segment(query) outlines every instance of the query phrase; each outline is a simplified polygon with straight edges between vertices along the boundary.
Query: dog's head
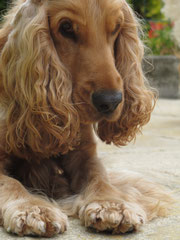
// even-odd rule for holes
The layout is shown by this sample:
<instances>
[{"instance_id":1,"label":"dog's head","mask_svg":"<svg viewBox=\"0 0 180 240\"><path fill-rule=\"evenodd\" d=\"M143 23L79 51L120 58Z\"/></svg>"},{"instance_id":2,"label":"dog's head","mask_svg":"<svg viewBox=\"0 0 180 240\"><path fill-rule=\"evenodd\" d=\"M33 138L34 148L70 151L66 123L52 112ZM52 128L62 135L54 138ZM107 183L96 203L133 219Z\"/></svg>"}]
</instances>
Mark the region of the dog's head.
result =
<instances>
[{"instance_id":1,"label":"dog's head","mask_svg":"<svg viewBox=\"0 0 180 240\"><path fill-rule=\"evenodd\" d=\"M2 51L0 60L2 81L0 89L5 101L12 104L8 111L9 119L8 125L12 125L7 138L10 143L13 134L10 132L15 130L17 139L19 138L22 145L28 140L31 148L39 151L45 128L49 132L48 145L56 141L55 147L65 152L74 144L74 140L79 128L80 123L86 124L91 123L96 125L99 137L108 143L112 142L117 145L123 145L132 140L143 125L148 122L152 108L153 94L145 84L145 79L141 67L141 63L143 55L143 46L138 35L138 23L131 9L125 0L28 0L24 1L20 0L20 4L13 8L4 27L0 44ZM9 36L5 37L7 31ZM31 139L37 138L35 142ZM39 146L37 140L39 137Z\"/></svg>"},{"instance_id":2,"label":"dog's head","mask_svg":"<svg viewBox=\"0 0 180 240\"><path fill-rule=\"evenodd\" d=\"M49 13L51 17L49 18L51 32L57 53L63 64L71 75L72 85L72 100L75 107L79 114L81 122L88 123L98 122L103 119L106 119L112 121L118 118L122 109L124 100L124 85L122 77L118 71L115 60L116 50L118 43L116 42L124 23L123 6L122 1L112 1L108 0L102 1L96 1L78 0L76 1L54 1L50 4Z\"/></svg>"}]
</instances>

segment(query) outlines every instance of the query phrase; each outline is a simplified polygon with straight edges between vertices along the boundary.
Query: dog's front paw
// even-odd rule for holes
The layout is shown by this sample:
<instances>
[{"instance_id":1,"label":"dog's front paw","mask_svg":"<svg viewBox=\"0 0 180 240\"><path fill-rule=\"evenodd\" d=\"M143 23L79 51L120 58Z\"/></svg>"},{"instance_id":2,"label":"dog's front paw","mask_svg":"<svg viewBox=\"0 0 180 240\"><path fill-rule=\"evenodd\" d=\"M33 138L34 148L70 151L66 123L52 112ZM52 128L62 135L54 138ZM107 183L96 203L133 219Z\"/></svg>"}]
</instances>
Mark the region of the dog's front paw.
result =
<instances>
[{"instance_id":1,"label":"dog's front paw","mask_svg":"<svg viewBox=\"0 0 180 240\"><path fill-rule=\"evenodd\" d=\"M10 202L3 211L3 223L4 227L7 231L20 235L18 236L28 235L32 235L50 237L62 233L66 231L67 225L67 216L61 212L61 210L50 204L46 205L42 200L42 203L38 205L34 205L30 202L24 202L22 203L17 201Z\"/></svg>"},{"instance_id":2,"label":"dog's front paw","mask_svg":"<svg viewBox=\"0 0 180 240\"><path fill-rule=\"evenodd\" d=\"M137 230L141 225L145 223L146 219L146 215L145 213L139 206L130 204L120 204L111 202L103 201L96 201L98 202L93 202L87 205L82 207L79 212L79 216L80 218L84 223L86 227L90 227L94 228L98 231L110 231L114 234L129 232L135 230Z\"/></svg>"}]
</instances>

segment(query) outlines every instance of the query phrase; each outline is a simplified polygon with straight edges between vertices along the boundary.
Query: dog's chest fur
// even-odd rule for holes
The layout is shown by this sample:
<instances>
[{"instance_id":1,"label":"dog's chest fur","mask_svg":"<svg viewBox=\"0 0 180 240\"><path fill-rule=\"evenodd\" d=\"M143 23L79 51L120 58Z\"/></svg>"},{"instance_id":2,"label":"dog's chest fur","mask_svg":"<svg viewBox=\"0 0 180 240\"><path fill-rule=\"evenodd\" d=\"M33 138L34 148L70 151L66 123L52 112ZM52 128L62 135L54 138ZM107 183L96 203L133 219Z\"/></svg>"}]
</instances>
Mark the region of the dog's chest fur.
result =
<instances>
[{"instance_id":1,"label":"dog's chest fur","mask_svg":"<svg viewBox=\"0 0 180 240\"><path fill-rule=\"evenodd\" d=\"M63 169L64 168L60 165L62 159L63 162L63 157L57 157L59 158L44 159L39 162L34 161L28 162L27 160L16 158L14 158L12 162L8 165L7 170L11 176L17 179L18 180L26 187L31 191L37 191L38 194L44 194L51 198L56 199L63 198L61 197L66 197L73 194L73 191L71 190L70 183L70 179L69 177Z\"/></svg>"}]
</instances>

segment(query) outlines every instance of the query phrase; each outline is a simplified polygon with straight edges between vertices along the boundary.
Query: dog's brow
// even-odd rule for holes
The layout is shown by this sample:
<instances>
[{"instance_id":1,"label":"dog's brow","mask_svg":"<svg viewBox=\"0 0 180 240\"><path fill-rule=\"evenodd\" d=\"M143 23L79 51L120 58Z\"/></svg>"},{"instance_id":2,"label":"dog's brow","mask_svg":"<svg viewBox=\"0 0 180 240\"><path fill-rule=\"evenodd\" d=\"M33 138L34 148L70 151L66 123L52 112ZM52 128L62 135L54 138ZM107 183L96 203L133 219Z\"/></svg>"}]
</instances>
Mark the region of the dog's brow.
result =
<instances>
[{"instance_id":1,"label":"dog's brow","mask_svg":"<svg viewBox=\"0 0 180 240\"><path fill-rule=\"evenodd\" d=\"M65 9L61 11L58 15L59 18L65 17L72 18L70 19L75 20L83 25L87 24L86 23L85 19L83 17L80 12L75 11L71 9Z\"/></svg>"},{"instance_id":2,"label":"dog's brow","mask_svg":"<svg viewBox=\"0 0 180 240\"><path fill-rule=\"evenodd\" d=\"M62 2L59 2L56 6L56 8L54 8L53 2L50 3L49 12L50 14L56 22L59 22L60 19L65 18L70 18L73 22L73 20L78 22L83 25L87 24L86 23L84 16L83 18L83 13L81 9L82 8L76 7L78 8L73 8L70 4L66 4L62 5Z\"/></svg>"},{"instance_id":3,"label":"dog's brow","mask_svg":"<svg viewBox=\"0 0 180 240\"><path fill-rule=\"evenodd\" d=\"M77 16L81 15L80 12L74 9L69 8L65 8L60 11L63 13L71 13L73 15Z\"/></svg>"},{"instance_id":4,"label":"dog's brow","mask_svg":"<svg viewBox=\"0 0 180 240\"><path fill-rule=\"evenodd\" d=\"M74 0L72 1L68 0L70 1L60 0L62 1L53 0L49 2L49 6L51 10L51 8L58 10L56 11L61 11L66 10L73 13L77 15L81 13L82 12L82 8L80 4L79 6Z\"/></svg>"}]
</instances>

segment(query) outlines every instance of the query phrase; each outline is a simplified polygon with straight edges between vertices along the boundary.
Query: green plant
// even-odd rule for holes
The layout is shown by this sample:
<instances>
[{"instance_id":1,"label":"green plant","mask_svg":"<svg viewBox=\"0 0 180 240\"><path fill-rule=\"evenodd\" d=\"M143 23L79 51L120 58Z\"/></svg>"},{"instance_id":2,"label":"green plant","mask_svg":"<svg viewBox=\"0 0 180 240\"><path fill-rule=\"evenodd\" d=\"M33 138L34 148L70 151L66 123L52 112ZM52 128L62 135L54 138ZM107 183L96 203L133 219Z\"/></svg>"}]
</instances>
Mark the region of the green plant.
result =
<instances>
[{"instance_id":1,"label":"green plant","mask_svg":"<svg viewBox=\"0 0 180 240\"><path fill-rule=\"evenodd\" d=\"M162 19L164 17L161 11L161 9L163 6L163 1L161 0L127 0L133 7L134 10L141 16L146 19Z\"/></svg>"},{"instance_id":2,"label":"green plant","mask_svg":"<svg viewBox=\"0 0 180 240\"><path fill-rule=\"evenodd\" d=\"M172 32L173 24L169 21L159 22L149 21L146 25L145 30L146 34L145 41L146 46L151 49L153 55L168 55L175 54L178 50L177 45L176 45L174 40L172 37Z\"/></svg>"}]
</instances>

